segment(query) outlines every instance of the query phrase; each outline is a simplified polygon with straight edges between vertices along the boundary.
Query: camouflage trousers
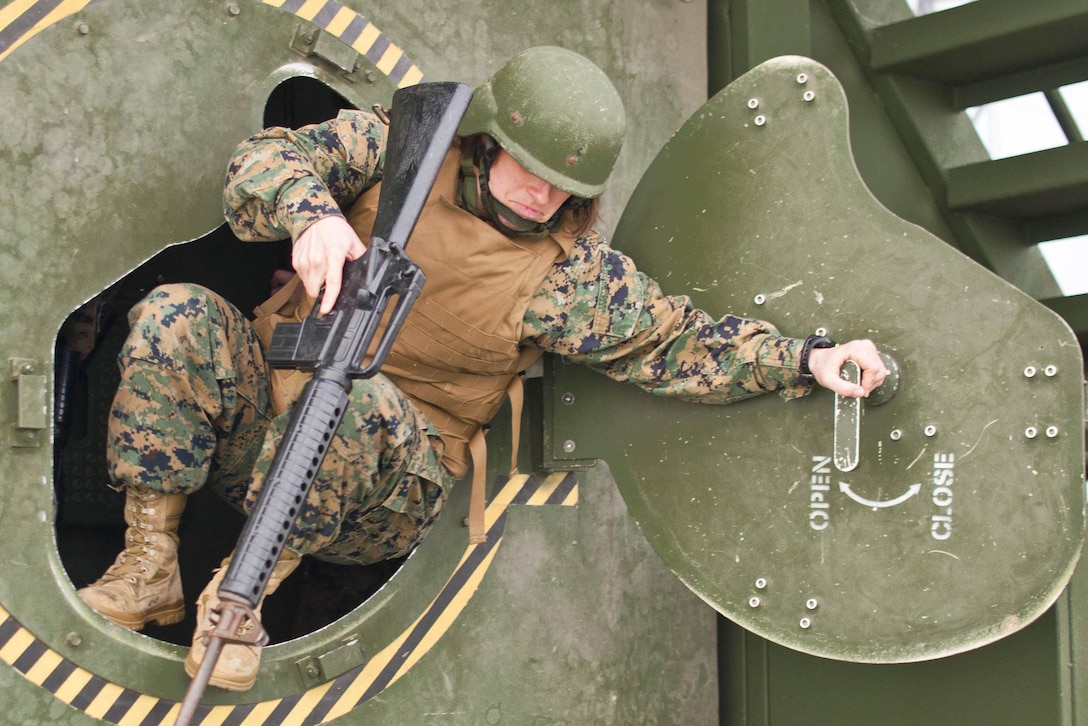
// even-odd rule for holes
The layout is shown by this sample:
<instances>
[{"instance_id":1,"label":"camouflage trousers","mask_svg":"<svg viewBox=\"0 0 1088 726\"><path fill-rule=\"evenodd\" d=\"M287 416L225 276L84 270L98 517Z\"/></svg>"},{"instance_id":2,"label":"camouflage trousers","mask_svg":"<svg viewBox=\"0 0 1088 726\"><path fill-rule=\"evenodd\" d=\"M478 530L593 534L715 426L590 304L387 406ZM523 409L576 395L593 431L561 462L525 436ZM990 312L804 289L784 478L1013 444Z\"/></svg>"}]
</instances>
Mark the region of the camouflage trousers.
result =
<instances>
[{"instance_id":1,"label":"camouflage trousers","mask_svg":"<svg viewBox=\"0 0 1088 726\"><path fill-rule=\"evenodd\" d=\"M190 494L207 485L243 512L253 506L291 412L274 417L270 401L270 379L259 339L250 321L225 299L200 286L177 284L158 287L129 312L130 333L119 355L121 381L110 412L107 455L111 477L117 487L138 486L169 493ZM431 424L389 380L380 375L355 382L349 405L287 543L289 548L334 562L366 564L405 555L425 536L446 501L449 476L439 462L443 444Z\"/></svg>"}]
</instances>

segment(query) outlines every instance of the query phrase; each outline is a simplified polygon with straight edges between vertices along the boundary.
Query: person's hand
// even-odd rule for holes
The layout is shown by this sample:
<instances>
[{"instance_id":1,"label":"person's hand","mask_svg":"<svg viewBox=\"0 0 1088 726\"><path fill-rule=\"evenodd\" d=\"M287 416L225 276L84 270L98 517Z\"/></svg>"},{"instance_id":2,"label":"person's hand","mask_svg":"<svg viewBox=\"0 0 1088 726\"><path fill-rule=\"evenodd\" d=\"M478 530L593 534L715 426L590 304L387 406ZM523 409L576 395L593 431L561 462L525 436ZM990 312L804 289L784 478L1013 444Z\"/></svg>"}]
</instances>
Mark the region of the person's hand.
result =
<instances>
[{"instance_id":1,"label":"person's hand","mask_svg":"<svg viewBox=\"0 0 1088 726\"><path fill-rule=\"evenodd\" d=\"M883 383L888 372L875 344L868 340L856 340L830 348L815 348L810 351L808 363L809 370L820 385L840 395L848 397L866 397ZM841 379L839 372L844 363L849 360L854 360L859 366L862 373L860 385Z\"/></svg>"},{"instance_id":2,"label":"person's hand","mask_svg":"<svg viewBox=\"0 0 1088 726\"><path fill-rule=\"evenodd\" d=\"M329 215L308 226L294 242L292 250L292 265L299 276L308 295L316 298L324 284L325 290L319 309L319 314L324 315L331 311L337 300L342 282L344 263L359 258L365 251L366 247L344 217Z\"/></svg>"}]
</instances>

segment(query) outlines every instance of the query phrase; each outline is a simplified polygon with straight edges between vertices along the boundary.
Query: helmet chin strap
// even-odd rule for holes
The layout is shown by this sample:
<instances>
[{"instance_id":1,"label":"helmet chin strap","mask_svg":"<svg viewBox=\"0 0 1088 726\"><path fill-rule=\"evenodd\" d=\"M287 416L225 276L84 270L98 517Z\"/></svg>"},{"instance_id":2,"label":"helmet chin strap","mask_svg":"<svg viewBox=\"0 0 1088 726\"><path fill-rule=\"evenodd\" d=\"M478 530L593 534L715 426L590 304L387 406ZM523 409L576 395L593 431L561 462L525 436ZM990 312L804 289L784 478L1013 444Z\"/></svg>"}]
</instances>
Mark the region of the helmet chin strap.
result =
<instances>
[{"instance_id":1,"label":"helmet chin strap","mask_svg":"<svg viewBox=\"0 0 1088 726\"><path fill-rule=\"evenodd\" d=\"M474 158L462 157L462 179L461 194L467 208L472 213L490 223L505 234L538 237L547 235L557 227L567 204L562 205L547 222L541 223L521 217L508 207L497 200L489 191L489 179L490 167L499 147L489 136L482 135L476 147Z\"/></svg>"}]
</instances>

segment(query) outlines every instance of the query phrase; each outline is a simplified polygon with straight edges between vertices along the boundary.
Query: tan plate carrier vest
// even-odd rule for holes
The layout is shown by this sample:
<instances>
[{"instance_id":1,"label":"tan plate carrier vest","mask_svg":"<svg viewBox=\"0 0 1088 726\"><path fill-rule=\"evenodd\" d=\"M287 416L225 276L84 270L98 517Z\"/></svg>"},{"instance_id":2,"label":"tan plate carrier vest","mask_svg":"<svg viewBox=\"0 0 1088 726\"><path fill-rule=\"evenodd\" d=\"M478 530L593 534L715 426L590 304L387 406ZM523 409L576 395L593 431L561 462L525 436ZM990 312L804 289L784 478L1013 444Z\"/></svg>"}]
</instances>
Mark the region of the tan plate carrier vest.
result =
<instances>
[{"instance_id":1,"label":"tan plate carrier vest","mask_svg":"<svg viewBox=\"0 0 1088 726\"><path fill-rule=\"evenodd\" d=\"M516 466L520 421L521 386L519 373L539 356L539 351L519 348L524 312L553 264L568 255L576 238L565 229L545 237L509 237L455 205L461 154L458 142L448 153L407 247L408 256L425 272L426 282L381 370L424 413L441 434L445 447L441 461L457 479L466 475L470 458L474 468L472 502L470 506L470 540L482 542L486 453L482 427L495 415L507 394L512 398L514 443L512 469ZM255 326L266 347L275 325L282 320L300 321L312 308L313 299L293 301L300 281L296 278L256 310ZM310 373L278 368L272 371L273 405L277 414L285 412L301 393ZM371 238L381 183L368 190L352 207L347 218L362 240ZM381 339L384 321L374 343Z\"/></svg>"}]
</instances>

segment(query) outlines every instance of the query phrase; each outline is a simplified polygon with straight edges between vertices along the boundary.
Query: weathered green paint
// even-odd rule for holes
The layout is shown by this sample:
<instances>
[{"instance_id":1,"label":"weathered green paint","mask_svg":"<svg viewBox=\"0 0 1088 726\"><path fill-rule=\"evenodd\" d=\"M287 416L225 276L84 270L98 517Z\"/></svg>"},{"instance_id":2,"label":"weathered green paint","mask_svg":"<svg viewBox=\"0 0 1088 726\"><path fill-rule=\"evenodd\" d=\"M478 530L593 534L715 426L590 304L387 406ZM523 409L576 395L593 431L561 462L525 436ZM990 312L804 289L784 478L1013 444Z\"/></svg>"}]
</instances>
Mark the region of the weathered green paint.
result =
<instances>
[{"instance_id":1,"label":"weathered green paint","mask_svg":"<svg viewBox=\"0 0 1088 726\"><path fill-rule=\"evenodd\" d=\"M0 500L3 533L0 603L28 628L35 644L128 688L170 700L184 689L179 645L108 626L78 603L54 543L51 428L11 429L19 420L37 426L43 384L47 403L54 391L50 365L57 326L77 305L154 256L127 284L133 290L165 276L188 275L231 288L247 303L263 294L261 279L241 286L239 270L265 269L275 261L212 230L220 225L219 184L225 156L237 140L261 126L266 99L278 85L297 75L316 78L359 107L390 98L393 86L382 71L335 39L326 3L304 4L313 22L257 1L100 0L62 3L59 16L0 61L0 97L10 100L0 127L0 287L5 293L5 322L0 331L7 357L41 364L24 380L12 376L0 395L8 431L37 433L35 444L0 450L8 495ZM793 651L727 625L723 629L723 668L714 665L711 613L675 582L625 514L606 466L582 471L578 507L514 507L502 547L470 602L436 647L380 697L338 719L343 723L715 723L714 693L720 683L723 723L1087 723L1088 680L1072 645L1088 637L1087 574L1075 573L1066 597L1029 627L982 649L923 663L881 666L832 661ZM604 208L611 229L659 148L713 90L775 54L809 54L829 67L848 90L854 158L869 188L888 209L938 235L1035 297L1044 298L1080 331L1088 330L1087 298L1061 298L1033 243L1085 231L1085 211L1032 220L952 211L944 203L952 169L983 162L987 157L960 108L1085 79L1083 7L1074 0L1034 4L983 0L958 12L974 22L956 30L957 16L913 21L903 0L680 1L511 3L496 1L436 5L418 0L352 0L347 7L365 16L433 79L480 83L500 61L529 45L554 44L579 50L604 68L620 90L633 123ZM225 703L297 694L373 656L421 612L464 550L458 517L447 517L430 542L371 601L327 629L267 650L267 676L250 696L213 696ZM594 379L569 407L562 399L569 370L532 383L544 402L531 400L522 452L544 448L547 463L590 467L604 451L617 471L626 471L633 447L672 463L649 462L643 477L664 493L694 477L718 477L717 467L678 467L694 444L676 426L698 426L706 410L656 418L657 439L627 439L617 423L625 404ZM4 708L0 723L96 723L0 663ZM187 538L205 545L185 579L191 597L231 542L229 518L208 500L193 501ZM799 404L776 436L789 439L832 409L828 396ZM1047 43L1010 43L1047 25L1077 56L1061 61ZM978 70L1004 58L967 49L992 40L1001 51L1014 44L1016 69ZM503 470L508 432L500 419L491 436L491 468ZM925 366L908 352L904 393L887 404L891 412L910 398L912 376ZM36 23L56 2L26 3ZM714 248L696 247L692 260L714 259ZM757 412L783 405L768 401L741 405ZM803 316L792 312L781 324L791 332ZM636 412L657 411L657 402L639 399ZM904 351L912 330L891 346ZM989 381L1005 369L982 368ZM464 488L452 506L464 509ZM995 471L1011 468L998 456Z\"/></svg>"},{"instance_id":2,"label":"weathered green paint","mask_svg":"<svg viewBox=\"0 0 1088 726\"><path fill-rule=\"evenodd\" d=\"M380 65L342 44L335 10L360 13L432 78L478 83L506 57L533 44L561 44L589 55L613 77L635 118L606 209L619 210L660 143L704 97L705 72L700 53L673 58L672 48L704 38L703 4L659 2L650 7L610 8L604 20L596 1L538 4L515 10L501 3L434 8L422 3L288 3L102 0L55 19L0 60L0 95L11 100L0 128L0 250L6 321L0 334L9 358L36 362L34 371L12 379L0 394L7 424L37 425L53 393L53 348L59 325L77 306L123 277L125 296L163 279L194 278L252 305L278 253L239 243L219 229L222 175L232 147L262 126L269 96L292 78L314 78L359 108L388 103L395 84ZM432 633L438 642L387 690L337 718L340 723L567 723L707 723L715 717L717 696L712 613L675 580L638 534L603 466L585 475L576 506L511 508L502 541L457 616ZM53 694L12 667L0 664L5 694L0 723L84 723L115 720L140 693L135 709L152 708L152 721L184 694L183 647L150 634L135 634L110 625L77 599L68 566L82 572L81 561L118 546L107 529L80 534L65 524L66 562L58 554L51 446L0 448L7 497L0 499L0 528L5 532L0 595L5 632L17 632L5 655L31 644L22 667L65 659L102 697ZM315 633L266 648L259 685L245 695L209 691L206 703L255 704L252 719L281 724L276 704L359 670L403 635L442 589L467 547L460 513L467 509L467 487L461 487L436 531L379 592L355 611ZM183 578L191 601L236 536L238 521L207 497L194 497L183 530ZM500 421L492 443L493 471L503 471L509 437ZM83 524L101 528L100 514L88 511ZM270 619L279 606L273 597L264 608ZM39 21L45 2L24 17ZM601 27L607 27L610 45L598 42ZM30 23L18 23L7 31L25 33ZM37 431L44 444L52 431Z\"/></svg>"},{"instance_id":3,"label":"weathered green paint","mask_svg":"<svg viewBox=\"0 0 1088 726\"><path fill-rule=\"evenodd\" d=\"M658 401L622 386L603 386L575 367L558 367L553 396L573 395L574 406L555 406L557 440L575 441L574 456L608 459L630 508L650 541L686 584L744 628L799 651L856 662L888 663L930 659L972 649L1018 630L1042 614L1061 593L1079 556L1084 531L1082 358L1068 325L1050 311L927 233L886 212L858 179L847 143L845 96L825 67L801 58L783 58L758 66L712 99L677 132L651 165L617 229L616 242L674 294L692 290L695 304L707 310L768 319L798 338L824 328L836 340L871 337L900 364L900 390L888 403L863 409L858 468L839 472L830 465L834 443L834 400L825 390L786 405L772 396L722 408ZM607 410L611 426L603 428L589 412Z\"/></svg>"}]
</instances>

